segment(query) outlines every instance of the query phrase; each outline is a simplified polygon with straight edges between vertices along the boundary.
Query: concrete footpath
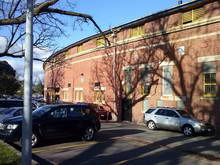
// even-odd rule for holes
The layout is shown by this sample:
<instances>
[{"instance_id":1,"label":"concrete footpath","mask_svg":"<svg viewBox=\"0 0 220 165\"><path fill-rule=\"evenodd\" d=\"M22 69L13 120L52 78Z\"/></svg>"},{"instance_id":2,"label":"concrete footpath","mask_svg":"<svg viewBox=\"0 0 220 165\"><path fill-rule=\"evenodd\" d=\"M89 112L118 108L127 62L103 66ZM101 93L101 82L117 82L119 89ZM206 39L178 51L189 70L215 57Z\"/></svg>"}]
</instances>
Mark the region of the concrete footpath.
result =
<instances>
[{"instance_id":1,"label":"concrete footpath","mask_svg":"<svg viewBox=\"0 0 220 165\"><path fill-rule=\"evenodd\" d=\"M169 149L179 150L186 153L190 154L213 161L219 161L220 163L220 139L213 136L201 136L187 137L185 136L181 133L163 130L159 130L151 131L153 130L148 130L146 126L135 125L130 123L125 122L127 123L122 122L124 123L106 123L106 125L113 127L115 126L115 129L120 129L121 126L125 127L125 125L127 129L137 129L142 130L142 132L137 134L129 135L128 135L124 138L133 138L133 139L147 144L151 144L158 145L161 147L165 147ZM104 122L103 125L105 125Z\"/></svg>"}]
</instances>

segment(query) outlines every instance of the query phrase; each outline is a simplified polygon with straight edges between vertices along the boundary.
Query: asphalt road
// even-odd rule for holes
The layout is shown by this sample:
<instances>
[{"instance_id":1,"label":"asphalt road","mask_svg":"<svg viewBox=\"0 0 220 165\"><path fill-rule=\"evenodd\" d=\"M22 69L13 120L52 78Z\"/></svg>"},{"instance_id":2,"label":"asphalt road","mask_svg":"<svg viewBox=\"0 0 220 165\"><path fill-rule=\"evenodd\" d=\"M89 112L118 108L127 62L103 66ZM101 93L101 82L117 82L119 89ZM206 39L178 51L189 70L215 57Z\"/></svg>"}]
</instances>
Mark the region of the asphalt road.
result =
<instances>
[{"instance_id":1,"label":"asphalt road","mask_svg":"<svg viewBox=\"0 0 220 165\"><path fill-rule=\"evenodd\" d=\"M54 164L73 165L120 165L124 164L139 165L203 165L219 164L208 160L171 147L167 147L166 145L161 145L164 141L168 142L171 136L176 138L183 136L179 133L163 131L150 131L143 127L134 126L125 124L115 123L103 123L101 131L97 133L95 140L90 142L84 142L77 139L50 140L38 147L33 149L33 159L37 164L48 165ZM158 140L160 138L164 139L157 143L153 143L154 140Z\"/></svg>"}]
</instances>

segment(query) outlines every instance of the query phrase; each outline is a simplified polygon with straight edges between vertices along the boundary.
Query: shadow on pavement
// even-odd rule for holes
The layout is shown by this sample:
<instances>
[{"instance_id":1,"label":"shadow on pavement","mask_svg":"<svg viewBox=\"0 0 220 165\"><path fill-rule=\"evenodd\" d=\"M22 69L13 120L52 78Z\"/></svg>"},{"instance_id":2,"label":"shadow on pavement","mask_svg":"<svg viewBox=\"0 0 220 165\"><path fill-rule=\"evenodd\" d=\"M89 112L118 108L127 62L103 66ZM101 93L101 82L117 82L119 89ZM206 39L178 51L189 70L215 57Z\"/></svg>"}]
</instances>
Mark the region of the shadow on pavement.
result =
<instances>
[{"instance_id":1,"label":"shadow on pavement","mask_svg":"<svg viewBox=\"0 0 220 165\"><path fill-rule=\"evenodd\" d=\"M173 137L168 137L164 139L155 141L152 138L150 144L145 138L145 134L140 140L140 137L136 138L136 137L131 138L130 140L138 141L143 144L139 147L132 149L123 150L107 155L103 153L111 147L114 146L117 141L113 137L120 137L128 135L135 135L139 130L130 130L126 128L126 130L104 130L99 133L100 136L96 140L101 142L96 144L95 144L82 153L60 163L64 165L79 164L130 164L134 165L149 164L163 164L176 165L181 164L184 158L184 163L191 164L198 164L198 159L204 158L208 163L209 160L216 161L220 161L220 144L219 140L211 137L210 138L197 140L197 137L186 137L182 135ZM195 159L185 159L185 156L193 156ZM218 145L214 144L218 143Z\"/></svg>"}]
</instances>

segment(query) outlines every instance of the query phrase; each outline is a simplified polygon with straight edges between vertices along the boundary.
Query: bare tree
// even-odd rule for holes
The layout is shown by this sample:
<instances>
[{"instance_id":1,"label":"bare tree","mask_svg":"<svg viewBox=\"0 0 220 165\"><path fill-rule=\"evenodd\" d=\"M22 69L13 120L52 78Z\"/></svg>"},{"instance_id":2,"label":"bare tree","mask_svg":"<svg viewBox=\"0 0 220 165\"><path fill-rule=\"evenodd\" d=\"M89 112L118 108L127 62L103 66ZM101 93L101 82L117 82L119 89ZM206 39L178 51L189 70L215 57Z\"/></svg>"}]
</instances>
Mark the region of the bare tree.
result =
<instances>
[{"instance_id":1,"label":"bare tree","mask_svg":"<svg viewBox=\"0 0 220 165\"><path fill-rule=\"evenodd\" d=\"M34 0L33 14L34 32L34 42L33 46L37 48L43 49L48 48L54 46L53 39L61 35L65 35L64 29L67 24L64 18L67 17L73 17L73 21L71 23L74 25L75 22L82 23L86 23L90 20L92 22L99 32L103 34L101 30L97 24L91 16L87 14L82 13L74 12L74 3L67 0ZM23 45L25 33L24 26L26 19L26 11L25 0L0 0L0 31L4 33L8 40L8 45L6 51L0 54L0 57L8 56L9 57L20 58L24 56L24 50ZM38 60L43 60L39 58Z\"/></svg>"}]
</instances>

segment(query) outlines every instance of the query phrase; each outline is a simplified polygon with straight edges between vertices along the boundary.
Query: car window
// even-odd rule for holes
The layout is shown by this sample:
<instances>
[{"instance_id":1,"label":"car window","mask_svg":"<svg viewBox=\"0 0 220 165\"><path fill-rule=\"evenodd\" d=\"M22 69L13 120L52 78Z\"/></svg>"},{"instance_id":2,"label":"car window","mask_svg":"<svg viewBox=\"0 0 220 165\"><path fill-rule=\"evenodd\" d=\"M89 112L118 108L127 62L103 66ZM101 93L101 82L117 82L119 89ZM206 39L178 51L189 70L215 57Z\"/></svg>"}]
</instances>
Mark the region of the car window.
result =
<instances>
[{"instance_id":1,"label":"car window","mask_svg":"<svg viewBox=\"0 0 220 165\"><path fill-rule=\"evenodd\" d=\"M179 115L175 112L171 110L167 110L167 116L172 117L179 117Z\"/></svg>"},{"instance_id":2,"label":"car window","mask_svg":"<svg viewBox=\"0 0 220 165\"><path fill-rule=\"evenodd\" d=\"M14 116L18 116L22 115L23 109L20 109L16 111L13 115Z\"/></svg>"},{"instance_id":3,"label":"car window","mask_svg":"<svg viewBox=\"0 0 220 165\"><path fill-rule=\"evenodd\" d=\"M80 106L72 106L69 108L68 117L82 116L81 110Z\"/></svg>"},{"instance_id":4,"label":"car window","mask_svg":"<svg viewBox=\"0 0 220 165\"><path fill-rule=\"evenodd\" d=\"M165 109L160 109L154 114L158 115L167 116L167 110Z\"/></svg>"},{"instance_id":5,"label":"car window","mask_svg":"<svg viewBox=\"0 0 220 165\"><path fill-rule=\"evenodd\" d=\"M66 107L57 107L49 113L49 118L67 118L67 112L68 108Z\"/></svg>"},{"instance_id":6,"label":"car window","mask_svg":"<svg viewBox=\"0 0 220 165\"><path fill-rule=\"evenodd\" d=\"M0 113L1 114L7 114L11 113L14 109L10 108L6 108L8 109L1 110Z\"/></svg>"},{"instance_id":7,"label":"car window","mask_svg":"<svg viewBox=\"0 0 220 165\"><path fill-rule=\"evenodd\" d=\"M153 112L155 109L156 108L152 108L148 109L145 113L149 113L149 114Z\"/></svg>"},{"instance_id":8,"label":"car window","mask_svg":"<svg viewBox=\"0 0 220 165\"><path fill-rule=\"evenodd\" d=\"M33 114L33 117L40 117L47 113L48 112L53 108L56 106L52 105L46 105L41 107L40 107L35 110L34 110L32 114Z\"/></svg>"},{"instance_id":9,"label":"car window","mask_svg":"<svg viewBox=\"0 0 220 165\"><path fill-rule=\"evenodd\" d=\"M23 101L21 100L1 100L0 102L0 106L1 108L14 107L23 107Z\"/></svg>"},{"instance_id":10,"label":"car window","mask_svg":"<svg viewBox=\"0 0 220 165\"><path fill-rule=\"evenodd\" d=\"M189 114L183 110L177 110L178 113L183 117L191 118Z\"/></svg>"}]
</instances>

